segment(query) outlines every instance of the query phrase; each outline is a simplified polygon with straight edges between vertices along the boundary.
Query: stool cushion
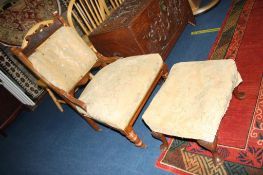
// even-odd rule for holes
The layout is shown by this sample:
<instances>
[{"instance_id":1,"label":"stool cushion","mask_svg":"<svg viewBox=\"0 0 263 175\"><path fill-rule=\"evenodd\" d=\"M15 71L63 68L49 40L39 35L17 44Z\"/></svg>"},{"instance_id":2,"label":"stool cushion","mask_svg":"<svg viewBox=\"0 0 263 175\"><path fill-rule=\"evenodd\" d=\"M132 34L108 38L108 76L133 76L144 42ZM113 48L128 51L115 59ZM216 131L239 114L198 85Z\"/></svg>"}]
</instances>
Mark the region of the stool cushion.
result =
<instances>
[{"instance_id":1,"label":"stool cushion","mask_svg":"<svg viewBox=\"0 0 263 175\"><path fill-rule=\"evenodd\" d=\"M143 115L143 119L146 123L153 131L169 135L185 138L199 139L210 142L213 142L221 120L227 110L232 94L233 90L242 80L238 72L234 61L230 59L228 60L214 60L191 62L185 62L174 64L166 81L152 101L148 108Z\"/></svg>"},{"instance_id":2,"label":"stool cushion","mask_svg":"<svg viewBox=\"0 0 263 175\"><path fill-rule=\"evenodd\" d=\"M108 65L98 72L84 90L79 99L83 101L87 104L87 113L81 109L77 109L82 113L85 114L94 119L103 123L105 123L113 127L121 130L125 129L138 108L149 89L156 78L162 67L163 61L159 54L148 54L150 55L134 56L120 59Z\"/></svg>"}]
</instances>

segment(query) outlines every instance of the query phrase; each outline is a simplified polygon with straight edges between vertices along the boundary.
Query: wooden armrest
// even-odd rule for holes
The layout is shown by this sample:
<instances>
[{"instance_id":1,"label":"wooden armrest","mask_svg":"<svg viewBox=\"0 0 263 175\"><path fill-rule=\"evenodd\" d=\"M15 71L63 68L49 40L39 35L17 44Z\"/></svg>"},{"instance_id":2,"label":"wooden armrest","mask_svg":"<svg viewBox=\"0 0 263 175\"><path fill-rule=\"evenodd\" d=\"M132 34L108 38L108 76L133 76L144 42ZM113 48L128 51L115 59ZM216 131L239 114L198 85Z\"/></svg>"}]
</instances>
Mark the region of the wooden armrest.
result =
<instances>
[{"instance_id":1,"label":"wooden armrest","mask_svg":"<svg viewBox=\"0 0 263 175\"><path fill-rule=\"evenodd\" d=\"M97 52L95 52L97 57L98 57L98 64L97 62L98 66L99 66L103 67L121 58L122 57L108 57L104 56L101 54Z\"/></svg>"},{"instance_id":2,"label":"wooden armrest","mask_svg":"<svg viewBox=\"0 0 263 175\"><path fill-rule=\"evenodd\" d=\"M78 106L84 110L84 111L88 110L86 108L86 104L82 101L77 99L68 93L64 92L61 92L62 95L64 100L74 108L76 109L76 106Z\"/></svg>"}]
</instances>

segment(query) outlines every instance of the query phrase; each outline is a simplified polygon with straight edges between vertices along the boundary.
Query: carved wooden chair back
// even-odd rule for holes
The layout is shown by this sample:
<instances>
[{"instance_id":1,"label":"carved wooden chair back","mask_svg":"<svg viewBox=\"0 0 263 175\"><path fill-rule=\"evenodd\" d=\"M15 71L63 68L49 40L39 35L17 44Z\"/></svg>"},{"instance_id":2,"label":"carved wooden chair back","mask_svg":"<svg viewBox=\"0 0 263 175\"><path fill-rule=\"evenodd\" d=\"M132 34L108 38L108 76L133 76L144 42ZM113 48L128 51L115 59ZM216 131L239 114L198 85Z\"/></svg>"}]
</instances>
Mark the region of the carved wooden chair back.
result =
<instances>
[{"instance_id":1,"label":"carved wooden chair back","mask_svg":"<svg viewBox=\"0 0 263 175\"><path fill-rule=\"evenodd\" d=\"M22 42L21 48L25 48L27 46L28 42L27 37L28 37L33 34L39 29L41 25L43 26L47 26L47 27L53 23L53 20L44 20L46 21L42 21L32 26L27 32Z\"/></svg>"},{"instance_id":2,"label":"carved wooden chair back","mask_svg":"<svg viewBox=\"0 0 263 175\"><path fill-rule=\"evenodd\" d=\"M83 34L87 36L96 28L109 16L111 12L117 8L124 0L107 0L109 1L101 0L72 0L69 2L67 14L68 21L70 26L76 27L77 26L82 30Z\"/></svg>"}]
</instances>

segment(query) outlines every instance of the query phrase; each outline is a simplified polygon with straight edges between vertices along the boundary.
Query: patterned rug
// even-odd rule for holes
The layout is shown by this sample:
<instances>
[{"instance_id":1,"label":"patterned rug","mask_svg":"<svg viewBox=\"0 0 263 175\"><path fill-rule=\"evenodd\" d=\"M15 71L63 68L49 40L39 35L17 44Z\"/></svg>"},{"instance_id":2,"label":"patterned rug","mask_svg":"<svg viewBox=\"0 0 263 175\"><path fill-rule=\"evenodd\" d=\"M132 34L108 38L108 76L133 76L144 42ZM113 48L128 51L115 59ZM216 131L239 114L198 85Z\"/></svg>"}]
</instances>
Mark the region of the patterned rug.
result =
<instances>
[{"instance_id":1,"label":"patterned rug","mask_svg":"<svg viewBox=\"0 0 263 175\"><path fill-rule=\"evenodd\" d=\"M176 139L171 139L169 145L169 149L162 153L156 164L157 167L177 174L198 174L202 175L209 174L216 174L220 175L229 174L236 174L241 175L245 174L254 175L259 175L263 174L263 58L263 54L262 50L263 46L263 37L262 33L263 29L263 0L234 0L230 10L213 47L209 55L209 59L234 59L243 79L243 83L240 87L240 90L246 92L246 98L241 101L232 99L228 110L221 123L219 130L218 150L225 160L224 164L219 166L214 166L210 153L200 147L194 142L188 140Z\"/></svg>"},{"instance_id":2,"label":"patterned rug","mask_svg":"<svg viewBox=\"0 0 263 175\"><path fill-rule=\"evenodd\" d=\"M14 45L18 46L21 45L23 38L26 33L35 23L48 19L52 18L52 14L56 11L60 13L60 5L58 0L11 0L6 3L1 7L0 16L0 42L7 45Z\"/></svg>"}]
</instances>

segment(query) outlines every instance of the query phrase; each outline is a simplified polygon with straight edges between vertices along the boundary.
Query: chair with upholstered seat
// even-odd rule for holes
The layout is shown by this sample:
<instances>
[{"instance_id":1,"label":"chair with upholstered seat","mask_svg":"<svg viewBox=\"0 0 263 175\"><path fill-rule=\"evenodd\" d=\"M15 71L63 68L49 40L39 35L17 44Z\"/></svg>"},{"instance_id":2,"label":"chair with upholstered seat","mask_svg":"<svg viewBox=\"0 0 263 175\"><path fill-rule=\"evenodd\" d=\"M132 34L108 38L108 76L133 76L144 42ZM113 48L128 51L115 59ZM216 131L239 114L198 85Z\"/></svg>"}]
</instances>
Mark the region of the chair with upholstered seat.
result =
<instances>
[{"instance_id":1,"label":"chair with upholstered seat","mask_svg":"<svg viewBox=\"0 0 263 175\"><path fill-rule=\"evenodd\" d=\"M143 106L161 77L166 75L167 69L160 55L156 54L141 55L118 59L113 59L105 57L92 51L86 44L72 27L67 26L61 17L57 17L51 25L43 26L28 38L28 43L25 48L11 48L14 54L39 78L39 84L48 90L54 92L53 99L56 95L62 99L55 100L58 106L64 102L80 113L95 130L100 130L95 120L119 131L138 147L143 147L145 146L133 129L133 125L137 118ZM94 75L90 73L91 68L98 63L105 66ZM78 87L85 85L85 86L79 97L74 97ZM115 61L109 64L113 60Z\"/></svg>"}]
</instances>

